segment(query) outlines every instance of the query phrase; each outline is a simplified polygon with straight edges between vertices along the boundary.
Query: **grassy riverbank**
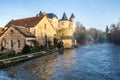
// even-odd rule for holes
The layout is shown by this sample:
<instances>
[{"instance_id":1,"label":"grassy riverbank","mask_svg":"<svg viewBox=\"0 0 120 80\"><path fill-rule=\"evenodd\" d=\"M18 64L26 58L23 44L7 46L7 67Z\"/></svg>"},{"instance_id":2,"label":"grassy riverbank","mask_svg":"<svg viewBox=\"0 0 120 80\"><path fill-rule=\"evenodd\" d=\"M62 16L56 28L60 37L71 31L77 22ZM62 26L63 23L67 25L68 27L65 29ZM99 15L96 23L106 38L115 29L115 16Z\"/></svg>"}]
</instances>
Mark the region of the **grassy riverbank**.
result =
<instances>
[{"instance_id":1,"label":"grassy riverbank","mask_svg":"<svg viewBox=\"0 0 120 80\"><path fill-rule=\"evenodd\" d=\"M0 62L0 68L3 68L8 67L15 64L20 62L23 61L24 61L38 57L46 55L59 51L61 51L61 49L56 49L58 50L55 49L51 50L46 52L46 51L33 52L32 54L32 52L25 54L21 54L11 57L5 59L1 59Z\"/></svg>"}]
</instances>

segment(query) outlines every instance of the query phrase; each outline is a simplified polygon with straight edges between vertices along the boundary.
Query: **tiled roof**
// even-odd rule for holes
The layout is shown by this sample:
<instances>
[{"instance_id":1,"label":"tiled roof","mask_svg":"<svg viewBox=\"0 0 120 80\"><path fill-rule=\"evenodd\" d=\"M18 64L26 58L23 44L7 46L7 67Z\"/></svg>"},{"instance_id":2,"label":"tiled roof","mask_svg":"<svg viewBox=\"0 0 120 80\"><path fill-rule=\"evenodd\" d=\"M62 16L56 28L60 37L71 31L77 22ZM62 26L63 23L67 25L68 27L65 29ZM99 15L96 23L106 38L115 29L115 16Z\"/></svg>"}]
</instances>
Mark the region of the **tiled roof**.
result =
<instances>
[{"instance_id":1,"label":"tiled roof","mask_svg":"<svg viewBox=\"0 0 120 80\"><path fill-rule=\"evenodd\" d=\"M0 27L0 31L1 31L5 28Z\"/></svg>"},{"instance_id":2,"label":"tiled roof","mask_svg":"<svg viewBox=\"0 0 120 80\"><path fill-rule=\"evenodd\" d=\"M13 27L26 37L35 37L27 28L19 26L11 26Z\"/></svg>"},{"instance_id":3,"label":"tiled roof","mask_svg":"<svg viewBox=\"0 0 120 80\"><path fill-rule=\"evenodd\" d=\"M8 27L12 25L22 26L27 27L32 27L38 24L38 22L40 22L44 16L43 14L42 16L38 16L29 18L25 18L16 20L12 20L4 27Z\"/></svg>"}]
</instances>

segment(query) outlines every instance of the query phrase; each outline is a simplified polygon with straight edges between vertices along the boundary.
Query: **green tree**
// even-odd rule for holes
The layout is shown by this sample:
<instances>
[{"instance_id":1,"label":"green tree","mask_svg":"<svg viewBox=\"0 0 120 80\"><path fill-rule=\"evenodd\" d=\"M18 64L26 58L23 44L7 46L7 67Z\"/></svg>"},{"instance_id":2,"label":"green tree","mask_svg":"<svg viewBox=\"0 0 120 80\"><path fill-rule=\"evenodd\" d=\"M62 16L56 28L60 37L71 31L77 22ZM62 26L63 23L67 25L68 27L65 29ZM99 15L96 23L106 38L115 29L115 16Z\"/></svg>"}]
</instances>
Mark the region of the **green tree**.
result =
<instances>
[{"instance_id":1,"label":"green tree","mask_svg":"<svg viewBox=\"0 0 120 80\"><path fill-rule=\"evenodd\" d=\"M25 45L22 51L22 53L29 53L30 51L30 46L29 45Z\"/></svg>"},{"instance_id":2,"label":"green tree","mask_svg":"<svg viewBox=\"0 0 120 80\"><path fill-rule=\"evenodd\" d=\"M84 44L85 43L85 39L86 33L84 32L75 32L74 34L74 38L75 38L78 44Z\"/></svg>"},{"instance_id":3,"label":"green tree","mask_svg":"<svg viewBox=\"0 0 120 80\"><path fill-rule=\"evenodd\" d=\"M117 26L116 24L112 24L110 27L110 32L107 37L108 37L108 40L113 43L116 44L120 44L120 35L119 37L120 33L120 28L117 23Z\"/></svg>"}]
</instances>

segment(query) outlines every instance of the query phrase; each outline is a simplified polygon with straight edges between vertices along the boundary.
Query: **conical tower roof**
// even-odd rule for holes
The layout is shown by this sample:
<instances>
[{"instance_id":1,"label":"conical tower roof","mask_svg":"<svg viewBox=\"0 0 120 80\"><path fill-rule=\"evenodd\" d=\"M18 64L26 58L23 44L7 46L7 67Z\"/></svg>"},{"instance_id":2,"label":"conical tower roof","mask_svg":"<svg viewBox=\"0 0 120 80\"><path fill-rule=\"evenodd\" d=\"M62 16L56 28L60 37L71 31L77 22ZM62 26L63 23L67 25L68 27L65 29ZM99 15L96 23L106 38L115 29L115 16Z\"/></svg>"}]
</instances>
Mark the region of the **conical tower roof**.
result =
<instances>
[{"instance_id":1,"label":"conical tower roof","mask_svg":"<svg viewBox=\"0 0 120 80\"><path fill-rule=\"evenodd\" d=\"M39 13L39 16L42 16L43 14L41 10Z\"/></svg>"},{"instance_id":2,"label":"conical tower roof","mask_svg":"<svg viewBox=\"0 0 120 80\"><path fill-rule=\"evenodd\" d=\"M74 14L72 12L70 19L73 18L75 18Z\"/></svg>"},{"instance_id":3,"label":"conical tower roof","mask_svg":"<svg viewBox=\"0 0 120 80\"><path fill-rule=\"evenodd\" d=\"M61 20L68 20L68 19L65 12L64 12L63 16Z\"/></svg>"}]
</instances>

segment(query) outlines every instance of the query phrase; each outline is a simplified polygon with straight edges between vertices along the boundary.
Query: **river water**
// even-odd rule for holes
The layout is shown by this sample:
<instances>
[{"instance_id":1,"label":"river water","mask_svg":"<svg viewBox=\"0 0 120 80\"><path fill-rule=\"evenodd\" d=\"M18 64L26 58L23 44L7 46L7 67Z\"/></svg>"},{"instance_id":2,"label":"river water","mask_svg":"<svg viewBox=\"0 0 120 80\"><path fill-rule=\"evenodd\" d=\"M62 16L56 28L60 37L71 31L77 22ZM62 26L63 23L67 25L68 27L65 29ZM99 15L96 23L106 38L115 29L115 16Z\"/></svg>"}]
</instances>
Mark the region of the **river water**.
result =
<instances>
[{"instance_id":1,"label":"river water","mask_svg":"<svg viewBox=\"0 0 120 80\"><path fill-rule=\"evenodd\" d=\"M0 80L120 80L120 46L116 46L111 44L103 43L105 44L95 44L83 46L82 47L68 50L66 50L63 52L58 53L54 53L54 54L38 58L27 61L16 65L2 70L0 70Z\"/></svg>"}]
</instances>

